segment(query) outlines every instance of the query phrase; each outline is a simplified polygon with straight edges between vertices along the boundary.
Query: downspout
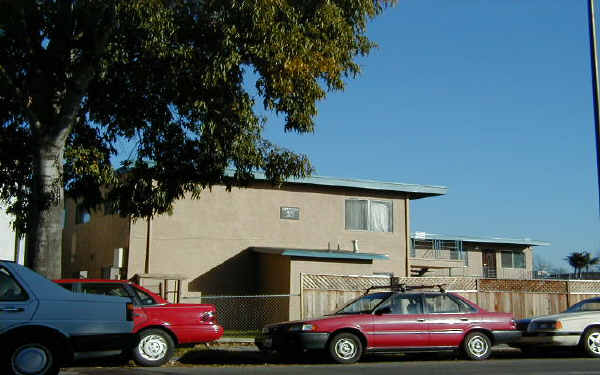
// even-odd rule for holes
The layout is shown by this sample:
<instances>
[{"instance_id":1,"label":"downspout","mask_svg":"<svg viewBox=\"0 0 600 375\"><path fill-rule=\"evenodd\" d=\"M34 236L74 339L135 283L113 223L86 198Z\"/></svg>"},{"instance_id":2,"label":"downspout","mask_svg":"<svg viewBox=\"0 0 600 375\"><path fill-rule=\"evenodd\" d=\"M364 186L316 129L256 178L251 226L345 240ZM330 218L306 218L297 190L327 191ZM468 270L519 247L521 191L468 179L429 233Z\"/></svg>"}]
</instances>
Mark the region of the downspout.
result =
<instances>
[{"instance_id":1,"label":"downspout","mask_svg":"<svg viewBox=\"0 0 600 375\"><path fill-rule=\"evenodd\" d=\"M149 265L150 259L150 251L151 231L151 217L147 217L147 224L146 243L146 247L145 262L144 271L146 274L150 273L150 267L149 269L150 263Z\"/></svg>"},{"instance_id":2,"label":"downspout","mask_svg":"<svg viewBox=\"0 0 600 375\"><path fill-rule=\"evenodd\" d=\"M304 318L304 273L301 272L300 275L300 319L303 320Z\"/></svg>"},{"instance_id":3,"label":"downspout","mask_svg":"<svg viewBox=\"0 0 600 375\"><path fill-rule=\"evenodd\" d=\"M406 243L405 250L405 276L408 277L410 276L410 271L409 260L410 248L411 244L410 237L409 211L409 206L410 200L407 195L405 199L404 209L405 221L405 245Z\"/></svg>"}]
</instances>

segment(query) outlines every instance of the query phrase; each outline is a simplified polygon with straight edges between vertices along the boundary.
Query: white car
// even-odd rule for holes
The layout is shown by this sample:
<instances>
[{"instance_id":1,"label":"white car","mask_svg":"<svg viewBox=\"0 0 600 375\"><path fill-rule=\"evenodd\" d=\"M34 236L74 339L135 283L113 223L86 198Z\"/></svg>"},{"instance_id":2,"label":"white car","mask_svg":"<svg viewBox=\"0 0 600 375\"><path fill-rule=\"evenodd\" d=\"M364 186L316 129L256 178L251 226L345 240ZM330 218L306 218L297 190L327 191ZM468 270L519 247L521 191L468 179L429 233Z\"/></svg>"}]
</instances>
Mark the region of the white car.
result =
<instances>
[{"instance_id":1,"label":"white car","mask_svg":"<svg viewBox=\"0 0 600 375\"><path fill-rule=\"evenodd\" d=\"M519 348L524 352L531 352L544 347L571 347L582 351L591 357L600 357L600 297L580 301L562 313L521 320L517 322L517 328L522 331L522 337L510 345Z\"/></svg>"}]
</instances>

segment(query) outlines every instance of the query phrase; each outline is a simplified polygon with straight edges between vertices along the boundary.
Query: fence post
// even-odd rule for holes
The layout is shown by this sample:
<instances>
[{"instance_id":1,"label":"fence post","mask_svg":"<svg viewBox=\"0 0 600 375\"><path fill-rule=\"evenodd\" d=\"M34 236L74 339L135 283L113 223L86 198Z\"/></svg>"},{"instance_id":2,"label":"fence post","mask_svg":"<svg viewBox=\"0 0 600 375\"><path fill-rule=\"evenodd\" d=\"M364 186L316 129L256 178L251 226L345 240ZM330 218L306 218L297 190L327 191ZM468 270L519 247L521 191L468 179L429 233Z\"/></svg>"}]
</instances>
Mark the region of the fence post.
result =
<instances>
[{"instance_id":1,"label":"fence post","mask_svg":"<svg viewBox=\"0 0 600 375\"><path fill-rule=\"evenodd\" d=\"M304 273L301 272L300 275L300 319L303 320L304 318Z\"/></svg>"},{"instance_id":2,"label":"fence post","mask_svg":"<svg viewBox=\"0 0 600 375\"><path fill-rule=\"evenodd\" d=\"M478 306L479 304L479 278L475 279L475 284L476 296L476 300L475 302Z\"/></svg>"}]
</instances>

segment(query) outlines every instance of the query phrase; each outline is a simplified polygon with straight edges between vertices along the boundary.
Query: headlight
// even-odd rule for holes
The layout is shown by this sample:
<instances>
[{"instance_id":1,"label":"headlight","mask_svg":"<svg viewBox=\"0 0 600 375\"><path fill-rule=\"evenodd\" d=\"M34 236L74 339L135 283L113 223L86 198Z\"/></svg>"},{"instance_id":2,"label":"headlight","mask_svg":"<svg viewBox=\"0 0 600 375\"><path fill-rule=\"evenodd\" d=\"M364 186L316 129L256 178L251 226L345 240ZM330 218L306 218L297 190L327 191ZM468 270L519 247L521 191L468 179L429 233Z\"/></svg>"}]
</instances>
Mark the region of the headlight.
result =
<instances>
[{"instance_id":1,"label":"headlight","mask_svg":"<svg viewBox=\"0 0 600 375\"><path fill-rule=\"evenodd\" d=\"M545 321L541 322L537 322L535 325L536 330L537 329L546 330L555 330L562 329L563 327L561 321Z\"/></svg>"},{"instance_id":2,"label":"headlight","mask_svg":"<svg viewBox=\"0 0 600 375\"><path fill-rule=\"evenodd\" d=\"M292 332L301 331L314 331L317 329L316 325L312 324L297 324L290 326L288 329L288 331Z\"/></svg>"}]
</instances>

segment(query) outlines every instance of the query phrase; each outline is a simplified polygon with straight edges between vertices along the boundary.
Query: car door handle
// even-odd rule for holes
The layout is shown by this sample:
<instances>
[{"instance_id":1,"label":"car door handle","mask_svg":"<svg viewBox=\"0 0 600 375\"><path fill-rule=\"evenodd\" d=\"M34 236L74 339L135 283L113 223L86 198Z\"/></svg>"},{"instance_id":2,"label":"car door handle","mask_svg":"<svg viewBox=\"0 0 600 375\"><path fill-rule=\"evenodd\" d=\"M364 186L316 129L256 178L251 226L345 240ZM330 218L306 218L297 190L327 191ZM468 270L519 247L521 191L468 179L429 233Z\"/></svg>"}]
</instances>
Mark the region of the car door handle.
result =
<instances>
[{"instance_id":1,"label":"car door handle","mask_svg":"<svg viewBox=\"0 0 600 375\"><path fill-rule=\"evenodd\" d=\"M467 318L460 318L461 321L469 321L469 319Z\"/></svg>"},{"instance_id":2,"label":"car door handle","mask_svg":"<svg viewBox=\"0 0 600 375\"><path fill-rule=\"evenodd\" d=\"M421 318L416 320L418 322L425 322L425 319Z\"/></svg>"},{"instance_id":3,"label":"car door handle","mask_svg":"<svg viewBox=\"0 0 600 375\"><path fill-rule=\"evenodd\" d=\"M9 307L5 308L0 308L0 312L22 312L25 310L22 308Z\"/></svg>"}]
</instances>

